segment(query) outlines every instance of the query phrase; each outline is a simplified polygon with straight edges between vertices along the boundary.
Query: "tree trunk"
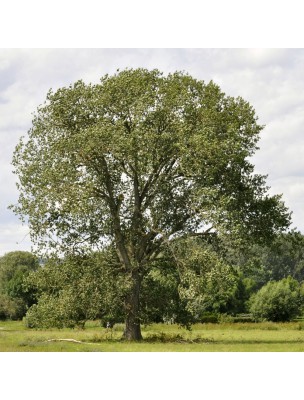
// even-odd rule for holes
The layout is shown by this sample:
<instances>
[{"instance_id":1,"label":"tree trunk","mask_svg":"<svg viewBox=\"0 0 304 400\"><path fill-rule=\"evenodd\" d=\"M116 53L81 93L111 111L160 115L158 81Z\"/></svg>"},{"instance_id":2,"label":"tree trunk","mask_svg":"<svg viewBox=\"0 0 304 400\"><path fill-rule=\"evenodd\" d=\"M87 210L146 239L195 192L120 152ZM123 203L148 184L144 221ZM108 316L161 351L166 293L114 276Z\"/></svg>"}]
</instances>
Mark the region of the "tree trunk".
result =
<instances>
[{"instance_id":1,"label":"tree trunk","mask_svg":"<svg viewBox=\"0 0 304 400\"><path fill-rule=\"evenodd\" d=\"M126 317L125 324L124 338L129 341L138 341L142 340L139 313L140 303L139 299L141 280L140 274L136 271L132 271L132 283L129 294L126 296L125 303L125 307Z\"/></svg>"}]
</instances>

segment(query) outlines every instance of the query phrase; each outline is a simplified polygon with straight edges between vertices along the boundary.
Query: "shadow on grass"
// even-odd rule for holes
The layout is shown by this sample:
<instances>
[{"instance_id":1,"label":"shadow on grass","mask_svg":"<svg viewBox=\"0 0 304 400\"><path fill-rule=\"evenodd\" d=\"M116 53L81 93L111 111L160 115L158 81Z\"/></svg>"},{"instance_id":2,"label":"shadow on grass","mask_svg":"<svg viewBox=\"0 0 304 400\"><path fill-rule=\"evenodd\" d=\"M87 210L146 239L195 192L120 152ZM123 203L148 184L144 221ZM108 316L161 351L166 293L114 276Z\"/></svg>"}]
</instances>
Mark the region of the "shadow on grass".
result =
<instances>
[{"instance_id":1,"label":"shadow on grass","mask_svg":"<svg viewBox=\"0 0 304 400\"><path fill-rule=\"evenodd\" d=\"M210 338L202 338L198 336L194 338L184 338L182 335L178 334L167 334L163 332L159 332L161 333L152 334L148 334L143 340L143 342L150 343L185 343L189 344L194 343L214 343L214 339Z\"/></svg>"}]
</instances>

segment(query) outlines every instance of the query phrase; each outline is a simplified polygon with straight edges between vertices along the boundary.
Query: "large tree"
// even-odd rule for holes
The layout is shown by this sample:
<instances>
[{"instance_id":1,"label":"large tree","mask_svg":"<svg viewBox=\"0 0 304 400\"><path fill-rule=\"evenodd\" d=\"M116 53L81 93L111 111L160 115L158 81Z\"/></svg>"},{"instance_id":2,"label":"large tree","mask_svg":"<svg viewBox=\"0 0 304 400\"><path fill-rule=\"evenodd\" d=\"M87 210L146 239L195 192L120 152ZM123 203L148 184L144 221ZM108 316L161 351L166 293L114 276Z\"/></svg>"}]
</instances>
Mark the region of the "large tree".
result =
<instances>
[{"instance_id":1,"label":"large tree","mask_svg":"<svg viewBox=\"0 0 304 400\"><path fill-rule=\"evenodd\" d=\"M21 139L14 153L13 164L20 181L19 186L20 194L19 203L13 210L28 221L33 241L42 246L65 253L95 250L111 242L115 242L120 271L128 285L124 303L126 325L125 337L130 340L141 340L139 309L139 299L142 280L165 246L186 236L225 234L232 238L267 239L289 225L289 214L279 196L268 196L265 177L253 174L254 168L249 159L255 151L262 126L258 124L254 109L244 99L227 97L213 81L207 84L179 71L165 76L157 70L131 69L104 76L99 84L93 85L79 81L69 87L49 92L45 103L38 108L28 139Z\"/></svg>"}]
</instances>

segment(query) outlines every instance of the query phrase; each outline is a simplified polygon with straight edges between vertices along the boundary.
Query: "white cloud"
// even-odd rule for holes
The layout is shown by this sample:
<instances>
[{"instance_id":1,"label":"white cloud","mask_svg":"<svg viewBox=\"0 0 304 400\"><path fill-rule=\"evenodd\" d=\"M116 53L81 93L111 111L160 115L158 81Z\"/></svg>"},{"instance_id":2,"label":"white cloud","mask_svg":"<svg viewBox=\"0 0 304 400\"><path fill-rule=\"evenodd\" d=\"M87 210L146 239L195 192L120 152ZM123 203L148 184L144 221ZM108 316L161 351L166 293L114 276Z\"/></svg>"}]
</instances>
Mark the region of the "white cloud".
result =
<instances>
[{"instance_id":1,"label":"white cloud","mask_svg":"<svg viewBox=\"0 0 304 400\"><path fill-rule=\"evenodd\" d=\"M285 204L292 212L292 219L293 223L292 228L302 229L301 230L303 233L304 210L303 206L304 184L304 176L289 176L271 180L271 187L270 194L278 194L282 193Z\"/></svg>"},{"instance_id":2,"label":"white cloud","mask_svg":"<svg viewBox=\"0 0 304 400\"><path fill-rule=\"evenodd\" d=\"M18 250L23 251L31 251L31 242L29 236L29 231L28 227L21 225L17 223L10 222L5 224L1 223L0 226L1 233L0 248L0 256L4 255L4 254L9 252Z\"/></svg>"}]
</instances>

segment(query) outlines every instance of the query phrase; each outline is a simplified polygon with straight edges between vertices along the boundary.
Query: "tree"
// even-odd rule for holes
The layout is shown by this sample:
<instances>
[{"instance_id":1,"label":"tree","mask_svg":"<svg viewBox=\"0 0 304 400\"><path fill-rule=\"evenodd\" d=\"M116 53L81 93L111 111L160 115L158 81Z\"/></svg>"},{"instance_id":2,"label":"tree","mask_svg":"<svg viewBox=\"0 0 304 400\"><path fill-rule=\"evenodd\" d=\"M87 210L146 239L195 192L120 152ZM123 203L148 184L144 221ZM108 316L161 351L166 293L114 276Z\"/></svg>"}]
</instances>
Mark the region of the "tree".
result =
<instances>
[{"instance_id":1,"label":"tree","mask_svg":"<svg viewBox=\"0 0 304 400\"><path fill-rule=\"evenodd\" d=\"M41 248L66 253L95 250L114 242L119 260L119 270L128 288L124 302L124 311L126 324L125 337L129 340L141 340L139 298L143 278L167 244L186 236L224 234L237 238L249 237L253 240L268 240L271 236L289 225L289 214L279 196L268 196L265 177L253 174L254 169L248 158L256 151L259 134L262 128L258 123L253 108L241 98L227 97L213 81L207 84L179 71L165 76L157 70L133 69L121 71L112 76L104 76L99 84L87 85L82 81L48 94L45 104L39 107L34 117L28 140L21 139L14 153L13 164L20 181L18 186L20 193L19 204L12 208L29 224L32 239Z\"/></svg>"},{"instance_id":2,"label":"tree","mask_svg":"<svg viewBox=\"0 0 304 400\"><path fill-rule=\"evenodd\" d=\"M5 318L18 319L24 317L26 310L35 302L35 290L29 290L24 284L27 277L31 271L36 271L39 266L38 258L29 252L21 251L14 251L6 254L0 258L0 317Z\"/></svg>"},{"instance_id":3,"label":"tree","mask_svg":"<svg viewBox=\"0 0 304 400\"><path fill-rule=\"evenodd\" d=\"M270 278L277 281L291 276L300 282L304 280L304 237L299 231L293 231L279 235L274 242L266 252L266 258L264 262L270 274Z\"/></svg>"},{"instance_id":4,"label":"tree","mask_svg":"<svg viewBox=\"0 0 304 400\"><path fill-rule=\"evenodd\" d=\"M303 296L299 282L291 277L287 277L279 281L270 281L251 297L250 302L250 310L252 313L254 318L258 320L264 319L276 322L281 321L283 322L288 321L301 314L303 307Z\"/></svg>"}]
</instances>

